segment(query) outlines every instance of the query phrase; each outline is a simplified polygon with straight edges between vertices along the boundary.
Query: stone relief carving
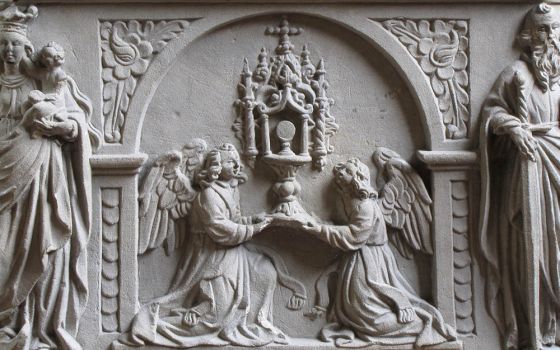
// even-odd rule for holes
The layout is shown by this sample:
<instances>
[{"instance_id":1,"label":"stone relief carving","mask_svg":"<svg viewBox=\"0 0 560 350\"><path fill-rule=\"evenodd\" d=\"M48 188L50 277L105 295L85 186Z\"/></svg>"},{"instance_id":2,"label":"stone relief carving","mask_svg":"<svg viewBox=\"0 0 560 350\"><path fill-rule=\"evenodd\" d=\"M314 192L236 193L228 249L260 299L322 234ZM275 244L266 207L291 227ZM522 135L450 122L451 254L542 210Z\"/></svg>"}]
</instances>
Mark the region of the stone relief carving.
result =
<instances>
[{"instance_id":1,"label":"stone relief carving","mask_svg":"<svg viewBox=\"0 0 560 350\"><path fill-rule=\"evenodd\" d=\"M301 168L309 165L319 172L327 168L328 158L346 142L337 132L344 125L330 113L334 102L326 77L325 59L312 60L308 45L297 56L290 40L304 32L285 20L265 33L281 38L275 50L261 49L254 66L245 59L238 88L237 117L233 127L245 161L260 177L259 161L272 168L277 178L271 179L274 201L271 207L259 207L256 215L242 216L239 193L248 179L235 146L225 143L214 148L201 139L193 139L180 149L160 155L137 186L137 173L147 155L104 154L98 158L105 170L96 182L98 196L91 197L90 156L100 143L121 143L130 101L154 57L189 26L189 21L120 20L95 22L94 33L100 28L102 46L103 134L89 123L93 107L64 67L66 55L63 46L51 41L34 51L26 25L39 14L33 5L24 10L7 1L0 3L0 228L0 349L93 348L77 336L88 296L95 292L95 316L106 347L123 331L115 345L118 349L151 345L169 347L295 345L301 348L322 340L322 347L463 348L458 336L469 341L487 328L478 309L469 226L473 220L470 171L476 167L476 159L457 165L457 155L438 144L440 159L439 180L431 187L449 185L443 196L452 205L444 210L450 221L434 225L437 209L416 170L395 152L378 146L372 158L379 178L372 187L369 167L355 157L334 167L340 217L329 221L309 213L311 206L301 196ZM527 15L519 40L524 54L501 74L483 108L481 138L483 196L480 240L488 309L502 333L504 348L539 348L556 345L558 282L556 241L558 104L560 18L549 5L541 4ZM470 138L469 35L469 20L398 20L383 21L377 28L398 49L407 48L427 76L439 104L447 139ZM126 268L131 236L141 256L161 247L179 261L168 292L136 309L137 295L126 295L127 272L136 272ZM295 279L290 259L252 239L274 231L310 234L338 251L334 264L306 280ZM443 225L449 234L449 285L451 313L439 295L427 303L426 285L413 289L415 262L403 266L394 249L409 260L418 253L432 254L432 229ZM95 291L88 290L86 250L90 234L92 202L99 206L99 249L94 274L100 283ZM323 322L307 339L288 337L294 329L271 315L284 307L308 324ZM305 285L317 285L314 305L306 306L308 297ZM138 208L138 243L129 221ZM119 158L129 165L110 163ZM456 330L443 320L456 323Z\"/></svg>"},{"instance_id":2,"label":"stone relief carving","mask_svg":"<svg viewBox=\"0 0 560 350\"><path fill-rule=\"evenodd\" d=\"M175 347L190 347L206 345L218 345L261 346L272 343L287 344L287 335L273 324L272 317L274 292L278 283L293 292L286 306L293 310L301 309L306 299L305 287L289 275L282 258L273 250L247 242L270 225L273 219L263 214L242 217L239 202L239 188L248 178L243 172L239 154L233 145L226 143L206 153L206 142L197 138L183 148L183 152L171 151L158 159L144 183L141 195L141 236L139 240L139 252L158 247L165 241L170 248L170 240L177 242L178 235L188 235L185 244L177 244L184 251L172 283L167 294L144 305L134 320L130 331L120 338L120 343L135 347L150 344ZM178 232L177 221L188 216L189 232Z\"/></svg>"},{"instance_id":3,"label":"stone relief carving","mask_svg":"<svg viewBox=\"0 0 560 350\"><path fill-rule=\"evenodd\" d=\"M437 98L445 130L446 137L450 139L461 139L469 136L470 108L468 62L468 22L464 20L396 20L392 19L381 22L385 28L397 37L400 42L405 45L409 52L418 62L422 70L429 78L433 92Z\"/></svg>"},{"instance_id":4,"label":"stone relief carving","mask_svg":"<svg viewBox=\"0 0 560 350\"><path fill-rule=\"evenodd\" d=\"M119 229L121 214L120 210L121 194L119 188L104 188L101 190L102 212L102 244L101 287L101 311L102 317L101 324L103 332L115 332L119 331L119 314L118 316L120 291L119 282Z\"/></svg>"},{"instance_id":5,"label":"stone relief carving","mask_svg":"<svg viewBox=\"0 0 560 350\"><path fill-rule=\"evenodd\" d=\"M317 339L336 347L363 347L371 345L405 345L417 347L447 344L453 349L461 348L454 329L445 323L439 311L419 297L400 272L389 244L389 239L403 256L410 258L417 252L432 254L431 230L432 218L430 196L417 172L395 152L379 147L372 157L379 171L379 183L384 183L379 198L371 185L369 168L355 158L337 165L334 170L344 222L335 226L309 214L299 200L300 186L295 179L298 168L314 161L318 171L325 166L324 156L333 151L328 139L338 128L329 112L332 101L326 97L323 60L315 67L310 63L308 51L304 48L301 60L293 55L289 36L301 33L302 29L290 27L285 18L279 27L268 28L266 33L280 35L280 42L269 68L266 49L261 50L258 67L251 73L245 60L237 105L239 113L234 129L243 142L244 154L251 163L263 161L274 169L279 179L272 188L277 200L273 209L251 216L242 216L239 201L240 186L247 181L239 155L234 146L226 143L209 151L205 140L195 139L184 145L180 151L170 151L158 157L142 182L139 197L139 255L164 246L168 253L179 247L181 258L167 294L143 305L135 317L130 329L113 345L135 347L149 345L184 347L233 345L251 347L273 344L298 344L300 340L290 338L272 321L273 297L277 284L292 292L286 306L292 310L302 310L307 298L304 285L289 275L282 257L273 249L249 241L256 235L265 233L269 227L306 232L342 251L335 263L321 274L316 283L327 286L334 277L336 288L328 294L328 288L317 288L316 305L305 315L313 320L326 315L328 323L321 331ZM272 114L276 116L275 141L270 135L269 118ZM260 137L255 131L258 122ZM317 126L320 119L326 124Z\"/></svg>"},{"instance_id":6,"label":"stone relief carving","mask_svg":"<svg viewBox=\"0 0 560 350\"><path fill-rule=\"evenodd\" d=\"M481 240L480 245L485 264L487 307L502 332L504 347L510 349L526 348L535 349L558 344L557 324L560 275L557 268L560 260L558 245L558 168L559 150L558 107L560 99L558 85L560 66L559 53L560 17L551 6L543 3L533 8L526 17L518 41L523 51L520 59L509 66L499 76L482 110L481 145L483 191L481 219Z\"/></svg>"},{"instance_id":7,"label":"stone relief carving","mask_svg":"<svg viewBox=\"0 0 560 350\"><path fill-rule=\"evenodd\" d=\"M104 140L108 143L120 143L122 136L122 132L131 99L135 91L138 80L147 70L154 56L161 52L170 41L182 33L188 26L190 22L185 20L157 21L139 21L135 20L125 21L106 21L100 24L100 30L102 57L103 105L104 127Z\"/></svg>"},{"instance_id":8,"label":"stone relief carving","mask_svg":"<svg viewBox=\"0 0 560 350\"><path fill-rule=\"evenodd\" d=\"M431 221L431 200L420 178L409 164L393 151L379 147L372 156L380 173L380 179L385 182L379 198L370 183L370 172L367 166L355 158L335 166L334 172L345 222L339 225L324 224L310 216L298 217L294 219L302 229L344 252L337 264L336 273L336 286L331 305L316 305L311 313L315 317L328 310L329 323L322 329L319 338L324 341L333 341L336 346L353 348L371 345L397 345L412 344L417 348L456 340L455 330L446 324L438 310L418 297L399 270L394 256L389 246L389 235L397 248L403 255L409 255L416 251L431 253L430 225ZM319 296L318 301L324 302L327 298Z\"/></svg>"},{"instance_id":9,"label":"stone relief carving","mask_svg":"<svg viewBox=\"0 0 560 350\"><path fill-rule=\"evenodd\" d=\"M4 349L26 349L49 348L82 349L76 339L80 319L88 296L86 248L89 236L91 216L91 175L89 160L93 148L99 144L99 132L89 123L92 111L90 100L81 93L73 79L63 71L64 51L57 43L49 43L36 54L27 33L27 23L38 16L38 9L32 5L23 10L8 1L0 4L0 58L3 68L0 77L0 165L2 171L0 186L0 283L0 346Z\"/></svg>"},{"instance_id":10,"label":"stone relief carving","mask_svg":"<svg viewBox=\"0 0 560 350\"><path fill-rule=\"evenodd\" d=\"M462 335L470 335L475 332L474 315L472 275L472 259L469 229L471 217L469 198L469 181L452 181L452 191L453 235L454 285L456 317L456 322L457 332Z\"/></svg>"},{"instance_id":11,"label":"stone relief carving","mask_svg":"<svg viewBox=\"0 0 560 350\"><path fill-rule=\"evenodd\" d=\"M268 27L265 34L279 36L279 43L275 50L276 55L270 58L269 67L267 50L263 47L258 57L259 62L254 72L250 71L247 58L245 59L240 83L238 87L240 99L235 102L239 112L233 127L237 136L242 142L245 155L250 163L254 163L257 156L262 154L264 161L277 173L278 181L272 188L278 203L274 211L290 215L305 212L298 200L301 187L296 178L298 169L311 161L315 169L322 170L326 164L325 157L334 150L329 140L339 129L335 119L329 111L335 100L327 96L328 83L325 78L326 72L323 58L316 66L311 62L309 51L305 45L299 58L293 54L294 45L290 41L290 36L304 32L301 28L290 27L285 17L279 27ZM270 128L271 118L276 122L275 136L271 137Z\"/></svg>"},{"instance_id":12,"label":"stone relief carving","mask_svg":"<svg viewBox=\"0 0 560 350\"><path fill-rule=\"evenodd\" d=\"M246 242L270 226L275 226L307 232L345 252L337 263L323 273L316 284L323 284L336 273L336 287L330 303L328 295L316 295L317 303L306 316L314 319L326 313L329 323L321 331L319 339L339 347L362 347L375 344L427 346L453 342L456 338L456 332L445 323L438 310L418 297L400 272L388 243L390 239L403 256L411 257L417 250L431 255L431 200L421 180L412 167L396 153L379 147L373 158L380 172L380 181L385 181L380 198L371 186L368 167L355 158L335 166L335 180L340 190L342 210L347 221L341 225L327 224L305 212L292 213L274 212L243 218L239 210L238 186L247 180L234 145L226 144L206 153L206 142L196 138L178 151L171 151L158 158L144 181L140 195L140 226L139 252L143 253L163 245L170 249L181 248L184 252L168 293L144 305L134 320L130 331L122 335L118 343L130 346L157 345L179 347L192 347L202 345L221 345L260 346L271 343L288 344L289 338L271 322L272 296L277 282L294 293L286 306L297 311L304 306L306 295L303 285L289 276L281 257L271 249ZM256 300L244 296L253 288L263 291L262 299Z\"/></svg>"}]
</instances>

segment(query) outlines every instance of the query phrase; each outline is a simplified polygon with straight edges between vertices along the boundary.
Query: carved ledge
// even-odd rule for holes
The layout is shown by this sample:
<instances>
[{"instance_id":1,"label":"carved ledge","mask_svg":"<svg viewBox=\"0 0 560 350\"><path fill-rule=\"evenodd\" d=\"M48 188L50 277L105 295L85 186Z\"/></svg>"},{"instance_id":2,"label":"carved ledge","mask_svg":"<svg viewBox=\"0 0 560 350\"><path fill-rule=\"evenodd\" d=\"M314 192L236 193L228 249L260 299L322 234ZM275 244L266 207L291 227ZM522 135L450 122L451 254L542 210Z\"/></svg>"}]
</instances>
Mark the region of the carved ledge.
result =
<instances>
[{"instance_id":1,"label":"carved ledge","mask_svg":"<svg viewBox=\"0 0 560 350\"><path fill-rule=\"evenodd\" d=\"M270 345L259 349L274 350L327 350L340 349L331 344L312 339L306 338L292 338L291 343L296 343L299 345ZM433 346L422 347L423 350L463 350L463 345L461 341L455 341ZM375 346L362 347L361 350L411 350L415 348L413 345L408 346L402 345L395 346L391 346L373 345ZM137 349L137 348L119 344L114 346L113 350ZM161 347L153 346L143 346L142 350L154 350L161 349ZM225 348L223 347L207 346L209 347L204 347L204 350L221 350ZM230 346L227 350L246 350L246 347Z\"/></svg>"},{"instance_id":2,"label":"carved ledge","mask_svg":"<svg viewBox=\"0 0 560 350\"><path fill-rule=\"evenodd\" d=\"M471 170L475 167L478 167L479 159L477 153L473 151L427 151L419 150L417 153L418 158L432 170L458 170L467 169Z\"/></svg>"},{"instance_id":3,"label":"carved ledge","mask_svg":"<svg viewBox=\"0 0 560 350\"><path fill-rule=\"evenodd\" d=\"M28 3L41 4L59 3L66 4L104 4L127 3L151 3L162 4L161 0L38 0L34 1L22 0L20 4L30 4ZM387 4L388 0L268 0L267 3L302 3L319 4L323 3L332 4L353 4L357 3L372 4L378 3ZM488 3L488 0L472 0L468 1L462 0L393 0L392 3L400 3L404 4L408 3L423 4L421 3L434 4L475 3ZM236 3L262 3L262 0L206 0L207 3L225 3L229 4ZM529 0L492 0L493 3L538 3L541 1ZM165 3L200 3L200 0L165 0ZM552 0L548 3L560 3L560 0Z\"/></svg>"},{"instance_id":4,"label":"carved ledge","mask_svg":"<svg viewBox=\"0 0 560 350\"><path fill-rule=\"evenodd\" d=\"M138 153L139 154L123 155L95 155L90 158L90 162L94 175L130 175L137 174L140 170L142 166L148 158L148 154Z\"/></svg>"}]
</instances>

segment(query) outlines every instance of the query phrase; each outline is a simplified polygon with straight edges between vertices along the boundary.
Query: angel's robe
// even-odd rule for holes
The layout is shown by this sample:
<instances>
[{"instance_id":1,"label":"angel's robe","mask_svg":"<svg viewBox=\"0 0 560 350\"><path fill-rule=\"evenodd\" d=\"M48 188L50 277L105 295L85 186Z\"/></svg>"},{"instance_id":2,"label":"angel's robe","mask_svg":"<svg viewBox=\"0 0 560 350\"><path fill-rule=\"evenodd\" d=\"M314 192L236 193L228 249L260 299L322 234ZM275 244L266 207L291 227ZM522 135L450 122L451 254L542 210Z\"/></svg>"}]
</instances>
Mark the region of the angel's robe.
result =
<instances>
[{"instance_id":1,"label":"angel's robe","mask_svg":"<svg viewBox=\"0 0 560 350\"><path fill-rule=\"evenodd\" d=\"M328 318L332 322L322 329L320 337L324 341L334 341L338 347L363 347L369 345L397 345L412 344L420 346L439 344L455 339L455 334L452 328L445 324L442 316L437 309L418 297L399 270L394 256L388 244L386 225L381 211L374 199L357 199L343 194L343 203L347 225L322 225L318 237L330 245L343 251L337 270L337 284ZM398 309L412 308L416 314L411 323L398 323Z\"/></svg>"},{"instance_id":2,"label":"angel's robe","mask_svg":"<svg viewBox=\"0 0 560 350\"><path fill-rule=\"evenodd\" d=\"M255 233L252 217L242 217L239 202L238 186L217 180L201 191L194 200L190 220L191 227L183 256L179 264L168 294L145 305L134 320L130 331L120 338L119 342L133 346L152 344L170 347L191 347L209 345L263 346L272 343L287 343L286 336L272 324L273 298L277 281L304 298L305 292L301 284L289 277L278 261L279 257L264 247L250 246L246 243ZM191 326L186 323L189 312L195 313L200 319L197 325Z\"/></svg>"},{"instance_id":3,"label":"angel's robe","mask_svg":"<svg viewBox=\"0 0 560 350\"><path fill-rule=\"evenodd\" d=\"M526 302L526 287L527 271L525 267L525 251L523 247L522 188L521 165L526 159L521 156L508 133L511 128L522 125L518 116L520 107L519 90L515 74L524 80L523 96L527 106L529 124L546 126L559 121L560 86L556 85L550 90L541 88L535 81L530 66L522 59L505 69L498 78L483 107L481 137L482 202L480 248L487 263L485 267L487 306L504 337L506 349L516 349L529 341ZM536 143L536 159L539 179L530 179L538 182L543 234L540 263L541 295L541 332L545 343L555 343L558 313L560 309L560 202L560 130L557 124L547 131L532 132Z\"/></svg>"},{"instance_id":4,"label":"angel's robe","mask_svg":"<svg viewBox=\"0 0 560 350\"><path fill-rule=\"evenodd\" d=\"M21 124L0 138L0 349L29 349L46 348L81 349L76 339L80 318L87 300L87 268L86 251L89 234L91 211L91 177L89 159L91 152L89 119L81 105L86 100L72 81L72 85L63 91L61 96L66 118L74 123L74 133L60 138L41 137L33 138ZM12 102L26 100L19 95L26 89L13 85L8 90L12 96Z\"/></svg>"}]
</instances>

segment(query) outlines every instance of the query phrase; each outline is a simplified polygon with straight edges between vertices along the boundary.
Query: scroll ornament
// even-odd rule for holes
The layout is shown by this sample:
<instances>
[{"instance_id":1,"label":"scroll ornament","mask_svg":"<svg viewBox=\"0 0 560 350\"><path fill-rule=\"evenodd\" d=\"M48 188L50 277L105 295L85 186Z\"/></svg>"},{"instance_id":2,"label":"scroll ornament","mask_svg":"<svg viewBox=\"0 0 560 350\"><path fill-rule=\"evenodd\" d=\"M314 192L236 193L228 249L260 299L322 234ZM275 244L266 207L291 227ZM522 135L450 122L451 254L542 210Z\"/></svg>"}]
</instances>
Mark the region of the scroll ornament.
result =
<instances>
[{"instance_id":1,"label":"scroll ornament","mask_svg":"<svg viewBox=\"0 0 560 350\"><path fill-rule=\"evenodd\" d=\"M185 20L159 21L143 21L132 20L128 21L102 22L100 29L102 56L103 105L104 127L104 140L108 143L118 143L122 141L122 133L131 99L135 92L139 78L145 74L154 56L161 52L170 41L182 33L188 27L189 22Z\"/></svg>"},{"instance_id":2,"label":"scroll ornament","mask_svg":"<svg viewBox=\"0 0 560 350\"><path fill-rule=\"evenodd\" d=\"M433 91L438 101L439 108L444 126L446 138L453 139L461 139L469 136L470 105L468 66L468 22L463 20L436 20L432 21L424 20L388 20L381 23L385 28L397 37L419 64L422 70L428 76Z\"/></svg>"}]
</instances>

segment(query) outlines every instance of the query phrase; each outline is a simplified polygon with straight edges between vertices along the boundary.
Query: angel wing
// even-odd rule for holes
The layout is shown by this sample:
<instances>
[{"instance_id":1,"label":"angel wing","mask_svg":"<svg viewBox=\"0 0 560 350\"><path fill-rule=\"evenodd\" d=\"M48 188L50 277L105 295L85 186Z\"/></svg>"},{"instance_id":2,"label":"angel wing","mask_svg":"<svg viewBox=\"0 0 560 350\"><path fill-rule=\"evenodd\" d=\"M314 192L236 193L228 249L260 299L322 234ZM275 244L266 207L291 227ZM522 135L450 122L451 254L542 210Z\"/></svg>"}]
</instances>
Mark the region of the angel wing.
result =
<instances>
[{"instance_id":1,"label":"angel wing","mask_svg":"<svg viewBox=\"0 0 560 350\"><path fill-rule=\"evenodd\" d=\"M185 234L185 220L180 220L187 216L197 192L193 187L193 180L194 172L201 163L206 149L206 143L202 140L196 139L182 147L182 152L176 151L171 151L160 156L156 161L143 183L139 195L139 229L138 254L143 254L164 244L168 254L174 249L182 245Z\"/></svg>"},{"instance_id":2,"label":"angel wing","mask_svg":"<svg viewBox=\"0 0 560 350\"><path fill-rule=\"evenodd\" d=\"M203 139L195 138L190 142L186 144L182 147L182 155L184 161L182 165L182 169L183 173L187 175L191 180L193 179L195 170L201 165L204 159L205 154L207 150L207 144Z\"/></svg>"},{"instance_id":3,"label":"angel wing","mask_svg":"<svg viewBox=\"0 0 560 350\"><path fill-rule=\"evenodd\" d=\"M385 182L378 201L387 226L396 230L394 234L390 235L391 242L395 245L400 254L409 259L418 251L432 255L431 224L432 220L431 205L432 201L421 178L413 168L398 153L386 148L378 147L373 155L373 160L378 169L378 180L382 178Z\"/></svg>"}]
</instances>

